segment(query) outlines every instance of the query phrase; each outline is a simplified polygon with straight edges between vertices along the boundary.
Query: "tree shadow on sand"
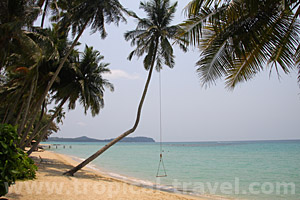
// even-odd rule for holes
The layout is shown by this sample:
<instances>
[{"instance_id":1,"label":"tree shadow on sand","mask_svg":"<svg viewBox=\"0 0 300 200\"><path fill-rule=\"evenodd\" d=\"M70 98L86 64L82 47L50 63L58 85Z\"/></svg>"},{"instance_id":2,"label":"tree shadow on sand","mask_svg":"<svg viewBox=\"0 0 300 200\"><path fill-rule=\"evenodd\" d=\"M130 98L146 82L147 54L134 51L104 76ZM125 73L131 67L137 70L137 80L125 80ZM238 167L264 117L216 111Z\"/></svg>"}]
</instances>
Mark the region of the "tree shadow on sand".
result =
<instances>
[{"instance_id":1,"label":"tree shadow on sand","mask_svg":"<svg viewBox=\"0 0 300 200\"><path fill-rule=\"evenodd\" d=\"M33 159L38 168L38 171L45 174L45 176L58 176L62 177L63 176L70 179L72 177L68 176L64 176L63 173L68 170L75 167L71 165L63 162L57 159L48 158L44 158L35 156L30 157ZM110 180L110 178L102 176L99 174L94 173L86 170L82 170L77 173L75 177L79 179L89 179L105 181L112 182L112 180Z\"/></svg>"}]
</instances>

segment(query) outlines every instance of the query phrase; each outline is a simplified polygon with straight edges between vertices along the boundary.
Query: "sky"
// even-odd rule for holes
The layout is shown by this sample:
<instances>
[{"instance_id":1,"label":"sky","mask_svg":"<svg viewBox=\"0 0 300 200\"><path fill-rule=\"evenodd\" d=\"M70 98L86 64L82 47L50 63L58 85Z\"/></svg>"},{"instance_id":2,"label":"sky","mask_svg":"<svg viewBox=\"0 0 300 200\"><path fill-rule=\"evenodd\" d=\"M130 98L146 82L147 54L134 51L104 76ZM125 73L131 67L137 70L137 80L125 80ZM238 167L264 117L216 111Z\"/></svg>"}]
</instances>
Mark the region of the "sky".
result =
<instances>
[{"instance_id":1,"label":"sky","mask_svg":"<svg viewBox=\"0 0 300 200\"><path fill-rule=\"evenodd\" d=\"M253 79L245 83L239 84L232 92L225 89L224 80L217 81L215 85L208 88L202 88L196 70L195 64L199 57L199 49L192 49L184 54L178 47L174 46L176 64L172 70L165 66L161 72L162 88L162 138L164 142L222 141L300 139L300 90L297 81L297 72L293 71L288 75L281 73L280 80L275 71L269 75L269 69L260 73ZM75 137L86 136L99 139L115 138L132 127L135 121L137 108L144 86L148 72L143 67L143 57L139 58L134 57L131 61L127 60L128 55L135 48L130 46L130 42L125 41L123 35L126 31L135 29L137 22L129 18L127 23L120 23L118 27L112 24L106 26L108 36L103 41L98 33L90 35L90 30L86 30L80 41L83 47L86 44L100 51L104 58L104 63L110 63L111 74L104 76L116 87L114 92L106 91L104 96L105 106L95 118L89 114L85 115L82 107L78 102L75 110L66 110L66 116L63 123L59 125L61 130L51 136L58 137ZM158 73L154 72L142 112L140 123L137 129L131 136L144 136L153 138L158 142L160 137L159 126L159 88ZM139 9L138 1L119 0L123 6L135 12L141 17L145 17L143 11ZM189 0L179 0L174 25L180 23L185 19L183 11Z\"/></svg>"}]
</instances>

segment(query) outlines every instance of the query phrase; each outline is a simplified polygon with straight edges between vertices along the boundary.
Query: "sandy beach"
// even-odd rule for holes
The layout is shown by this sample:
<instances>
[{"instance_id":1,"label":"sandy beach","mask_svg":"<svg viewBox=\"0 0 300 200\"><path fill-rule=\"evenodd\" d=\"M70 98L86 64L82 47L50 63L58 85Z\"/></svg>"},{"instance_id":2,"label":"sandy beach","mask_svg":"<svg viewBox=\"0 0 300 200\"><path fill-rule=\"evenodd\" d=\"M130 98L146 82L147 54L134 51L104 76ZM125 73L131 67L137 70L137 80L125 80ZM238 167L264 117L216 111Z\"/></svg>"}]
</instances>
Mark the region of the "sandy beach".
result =
<instances>
[{"instance_id":1,"label":"sandy beach","mask_svg":"<svg viewBox=\"0 0 300 200\"><path fill-rule=\"evenodd\" d=\"M32 156L38 168L36 179L25 181L17 181L16 184L9 188L9 192L5 197L11 200L33 200L31 199L44 200L49 199L54 200L65 199L63 200L98 199L139 199L146 200L150 199L181 200L186 200L207 199L157 190L133 185L120 180L115 179L102 174L99 172L89 168L86 168L76 173L74 177L63 176L62 173L76 164L76 162L71 158L67 156L47 151L43 152L34 152Z\"/></svg>"}]
</instances>

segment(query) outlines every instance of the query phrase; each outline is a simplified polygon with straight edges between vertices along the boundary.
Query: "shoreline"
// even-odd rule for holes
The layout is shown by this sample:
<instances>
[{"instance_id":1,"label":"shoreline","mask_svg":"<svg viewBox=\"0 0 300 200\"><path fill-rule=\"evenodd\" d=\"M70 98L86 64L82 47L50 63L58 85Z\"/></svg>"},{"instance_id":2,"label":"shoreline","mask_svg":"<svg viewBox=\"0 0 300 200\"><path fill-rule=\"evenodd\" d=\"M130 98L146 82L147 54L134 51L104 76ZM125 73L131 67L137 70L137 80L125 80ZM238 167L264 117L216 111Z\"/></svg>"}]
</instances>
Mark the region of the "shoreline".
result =
<instances>
[{"instance_id":1,"label":"shoreline","mask_svg":"<svg viewBox=\"0 0 300 200\"><path fill-rule=\"evenodd\" d=\"M109 176L109 174L103 173L96 168L88 166L77 172L74 177L63 176L62 173L79 163L72 158L73 157L49 151L44 151L42 152L33 152L31 156L38 167L38 171L34 180L18 181L9 188L9 193L4 196L10 200L17 200L22 199L26 200L37 199L41 200L52 199L64 199L68 200L81 199L98 199L100 194L101 199L164 199L169 200L173 199L184 200L197 200L220 199L224 199L222 198L200 197L177 193L173 191L164 190L153 187L146 187L146 185L135 184L128 181Z\"/></svg>"},{"instance_id":2,"label":"shoreline","mask_svg":"<svg viewBox=\"0 0 300 200\"><path fill-rule=\"evenodd\" d=\"M93 172L102 176L113 179L117 181L123 182L127 184L147 189L161 191L173 194L181 195L186 197L190 197L191 199L206 200L234 200L231 198L227 198L223 196L213 195L202 195L191 192L193 191L188 191L177 189L171 186L161 184L158 182L153 182L139 178L129 176L115 172L112 172L93 164L89 164L85 166L85 169L91 170ZM64 156L73 160L74 162L74 167L85 159L78 157L70 155L54 152L52 152L63 156Z\"/></svg>"}]
</instances>

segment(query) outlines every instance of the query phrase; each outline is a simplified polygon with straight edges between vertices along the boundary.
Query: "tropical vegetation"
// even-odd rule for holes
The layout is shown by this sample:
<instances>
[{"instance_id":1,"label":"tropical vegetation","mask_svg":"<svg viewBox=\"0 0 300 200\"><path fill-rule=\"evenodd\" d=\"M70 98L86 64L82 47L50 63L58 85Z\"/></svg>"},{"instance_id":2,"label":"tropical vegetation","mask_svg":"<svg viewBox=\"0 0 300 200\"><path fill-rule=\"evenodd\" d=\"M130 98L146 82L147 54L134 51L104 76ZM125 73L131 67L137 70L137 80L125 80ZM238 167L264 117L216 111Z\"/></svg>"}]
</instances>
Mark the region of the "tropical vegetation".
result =
<instances>
[{"instance_id":1,"label":"tropical vegetation","mask_svg":"<svg viewBox=\"0 0 300 200\"><path fill-rule=\"evenodd\" d=\"M32 163L20 149L24 150L30 144L33 139L37 141L27 152L28 156L32 153L40 142L59 129L58 125L62 122L66 114L63 108L74 109L77 101L84 109L84 113L91 112L92 116L98 115L104 106L104 93L106 88L113 92L114 86L102 76L110 71L107 64L103 62L104 57L99 51L87 45L83 52L79 51L80 39L86 29L90 29L92 33L98 33L103 40L107 35L105 24L126 22L124 15L134 18L137 22L136 28L124 34L125 41L130 41L134 49L128 56L129 61L135 56L143 58L143 67L149 72L138 107L135 121L132 127L65 174L72 175L104 152L123 138L134 132L139 124L143 106L154 69L159 72L165 66L172 68L175 66L173 44L178 45L185 52L189 46L200 48L200 57L196 65L200 80L204 86L209 86L218 79L225 78L226 86L232 90L238 83L247 81L266 68L278 72L289 73L294 70L298 70L298 80L300 84L300 2L296 0L223 0L192 0L185 8L187 19L179 25L171 25L178 2L172 3L168 0L150 0L139 3L140 7L147 15L143 19L133 12L124 9L118 0L5 0L0 2L0 101L1 145L4 150L0 152L11 153L13 159L22 158L26 165L20 164L20 168L16 169L12 162L5 158L11 165L6 164L6 160L1 160L1 175L10 174L7 180L1 179L0 188L4 182L13 183L24 168L32 169L30 173L34 171ZM44 28L46 20L51 23L48 28ZM36 25L39 18L41 23Z\"/></svg>"},{"instance_id":2,"label":"tropical vegetation","mask_svg":"<svg viewBox=\"0 0 300 200\"><path fill-rule=\"evenodd\" d=\"M86 46L84 52L80 52L77 48L79 39L86 28L90 27L93 32L99 32L102 39L106 38L105 23L118 23L126 20L123 16L124 10L121 4L115 0L96 1L42 0L12 0L0 2L0 97L1 103L0 107L1 139L1 176L1 195L3 195L5 187L14 182L16 178L29 177L25 168L34 169L33 163L28 157L36 148L39 143L53 133L59 130L58 125L66 115L62 108L67 104L69 109L74 109L77 101L83 106L85 114L90 111L93 116L97 115L104 106L104 95L105 89L114 90L113 85L102 76L109 72L108 63L103 62L104 56L92 47ZM45 13L50 10L52 15L48 17L54 22L48 28L44 28ZM32 140L36 140L35 144L24 154L25 148L31 144ZM40 15L42 19L40 26L35 23ZM70 35L74 37L73 41L68 40ZM34 171L31 176L34 177Z\"/></svg>"},{"instance_id":3,"label":"tropical vegetation","mask_svg":"<svg viewBox=\"0 0 300 200\"><path fill-rule=\"evenodd\" d=\"M113 91L113 85L101 76L109 71L107 63L102 63L103 57L99 51L87 46L83 54L75 48L80 44L78 41L84 30L90 26L93 32L99 31L102 38L106 37L105 23L118 23L125 20L121 4L117 1L69 1L65 0L57 1L33 1L15 0L13 1L1 1L0 48L1 67L0 96L1 101L0 110L1 122L16 125L18 134L21 138L17 145L24 149L34 139L41 141L54 131L58 130L55 120L60 121L64 115L62 109L64 104L69 100L68 109L74 109L77 100L82 104L86 113L90 110L93 116L97 115L104 105L104 92L106 88ZM52 9L51 19L55 21L50 28L43 28L46 9ZM42 13L41 27L33 24ZM71 43L68 38L70 31L75 38ZM54 110L47 108L56 104ZM28 153L32 152L32 148Z\"/></svg>"},{"instance_id":4,"label":"tropical vegetation","mask_svg":"<svg viewBox=\"0 0 300 200\"><path fill-rule=\"evenodd\" d=\"M300 2L296 0L227 0L223 1L215 0L193 0L186 7L186 12L188 19L180 25L186 30L180 35L188 40L190 45L200 48L200 58L196 64L198 74L203 85L208 86L224 76L227 88L234 88L238 83L247 81L253 78L259 72L267 68L271 71L274 70L280 75L280 71L287 74L294 70L298 70L298 80L300 84L300 26L299 22L300 8Z\"/></svg>"},{"instance_id":5,"label":"tropical vegetation","mask_svg":"<svg viewBox=\"0 0 300 200\"><path fill-rule=\"evenodd\" d=\"M5 195L8 191L8 187L12 184L18 179L31 179L35 178L35 172L37 168L34 164L33 160L27 156L27 154L21 149L16 146L16 142L18 141L18 136L16 128L11 125L5 124L0 124L0 182L0 196Z\"/></svg>"}]
</instances>

